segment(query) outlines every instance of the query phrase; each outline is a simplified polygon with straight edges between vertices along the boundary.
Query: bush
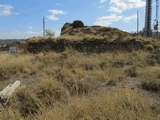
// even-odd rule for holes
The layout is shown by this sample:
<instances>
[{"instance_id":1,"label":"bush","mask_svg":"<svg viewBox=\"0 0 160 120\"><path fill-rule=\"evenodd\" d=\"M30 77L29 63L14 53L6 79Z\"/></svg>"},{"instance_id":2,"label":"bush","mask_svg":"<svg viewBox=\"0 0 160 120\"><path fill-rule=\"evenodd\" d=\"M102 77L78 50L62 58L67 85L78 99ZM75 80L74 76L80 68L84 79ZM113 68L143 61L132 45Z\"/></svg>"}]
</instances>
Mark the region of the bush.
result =
<instances>
[{"instance_id":1,"label":"bush","mask_svg":"<svg viewBox=\"0 0 160 120\"><path fill-rule=\"evenodd\" d=\"M132 77L136 77L137 76L136 67L131 67L127 69L126 72L127 76Z\"/></svg>"},{"instance_id":2,"label":"bush","mask_svg":"<svg viewBox=\"0 0 160 120\"><path fill-rule=\"evenodd\" d=\"M61 108L53 110L48 112L48 111L44 114L38 117L39 120L43 120L47 115L48 120L51 118L62 120L111 120L155 120L159 118L157 116L152 110L153 105L149 102L144 100L143 96L132 91L129 89L125 88L123 89L119 89L118 91L114 91L114 94L109 92L108 94L102 92L102 91L98 93L98 95L87 97L74 98L66 107L62 106Z\"/></svg>"},{"instance_id":3,"label":"bush","mask_svg":"<svg viewBox=\"0 0 160 120\"><path fill-rule=\"evenodd\" d=\"M94 88L95 87L90 84L83 81L78 81L68 80L64 82L65 87L67 88L71 95L84 95L90 93Z\"/></svg>"},{"instance_id":4,"label":"bush","mask_svg":"<svg viewBox=\"0 0 160 120\"><path fill-rule=\"evenodd\" d=\"M143 89L154 91L156 92L160 90L160 80L156 79L153 79L149 81L142 81L141 85Z\"/></svg>"},{"instance_id":5,"label":"bush","mask_svg":"<svg viewBox=\"0 0 160 120\"><path fill-rule=\"evenodd\" d=\"M158 53L153 53L155 54L150 54L146 57L146 61L149 65L154 66L158 64L160 64L160 54Z\"/></svg>"},{"instance_id":6,"label":"bush","mask_svg":"<svg viewBox=\"0 0 160 120\"><path fill-rule=\"evenodd\" d=\"M33 88L31 89L25 88L21 89L16 93L12 102L12 109L19 111L20 115L24 117L28 117L29 116L41 114L46 108L50 108L54 107L54 106L57 102L61 103L65 103L68 101L69 95L67 91L62 85L61 83L55 80L50 77L46 77L48 78L44 78L41 82L36 84L34 90Z\"/></svg>"},{"instance_id":7,"label":"bush","mask_svg":"<svg viewBox=\"0 0 160 120\"><path fill-rule=\"evenodd\" d=\"M37 96L42 102L43 103L47 106L51 106L55 104L54 103L58 101L61 102L66 102L68 98L69 95L67 91L63 86L62 83L59 82L55 80L50 77L48 78L44 78L37 86L35 92Z\"/></svg>"},{"instance_id":8,"label":"bush","mask_svg":"<svg viewBox=\"0 0 160 120\"><path fill-rule=\"evenodd\" d=\"M147 67L144 71L142 76L143 80L141 83L142 88L148 90L155 91L156 92L160 91L160 68L158 67Z\"/></svg>"},{"instance_id":9,"label":"bush","mask_svg":"<svg viewBox=\"0 0 160 120\"><path fill-rule=\"evenodd\" d=\"M37 98L36 94L30 91L30 90L23 89L19 91L18 91L12 104L13 109L18 110L21 116L26 117L29 115L33 115L37 114L41 112L43 107L42 104L41 100L38 98Z\"/></svg>"}]
</instances>

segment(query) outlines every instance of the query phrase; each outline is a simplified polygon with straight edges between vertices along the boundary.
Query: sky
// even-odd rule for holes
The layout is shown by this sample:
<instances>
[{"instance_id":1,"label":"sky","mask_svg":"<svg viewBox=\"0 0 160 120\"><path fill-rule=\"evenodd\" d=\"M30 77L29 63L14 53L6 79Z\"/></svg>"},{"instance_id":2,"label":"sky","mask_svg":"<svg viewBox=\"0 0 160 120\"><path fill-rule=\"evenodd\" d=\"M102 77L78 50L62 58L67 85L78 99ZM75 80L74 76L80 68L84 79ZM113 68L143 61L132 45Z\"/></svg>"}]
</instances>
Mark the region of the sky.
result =
<instances>
[{"instance_id":1,"label":"sky","mask_svg":"<svg viewBox=\"0 0 160 120\"><path fill-rule=\"evenodd\" d=\"M24 39L35 36L43 36L43 15L45 18L45 29L55 31L55 35L58 36L60 33L62 26L67 22L71 23L75 20L79 20L83 21L84 25L89 26L97 25L117 28L129 32L136 32L137 26L137 9L139 13L139 30L143 29L145 21L145 10L146 0L0 0L0 39ZM155 15L155 0L153 0L152 19L152 24L154 23Z\"/></svg>"}]
</instances>

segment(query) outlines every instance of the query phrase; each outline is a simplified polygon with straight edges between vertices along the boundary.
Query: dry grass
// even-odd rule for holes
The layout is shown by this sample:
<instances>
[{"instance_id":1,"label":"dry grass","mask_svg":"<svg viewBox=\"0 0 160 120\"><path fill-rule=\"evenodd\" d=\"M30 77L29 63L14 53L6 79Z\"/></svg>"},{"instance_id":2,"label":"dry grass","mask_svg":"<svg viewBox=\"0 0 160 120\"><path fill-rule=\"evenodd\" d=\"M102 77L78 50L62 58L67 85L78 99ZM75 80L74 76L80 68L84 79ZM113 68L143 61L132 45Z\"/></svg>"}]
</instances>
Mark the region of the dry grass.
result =
<instances>
[{"instance_id":1,"label":"dry grass","mask_svg":"<svg viewBox=\"0 0 160 120\"><path fill-rule=\"evenodd\" d=\"M144 71L142 76L144 80L143 80L141 84L143 89L154 91L160 91L160 67L147 67Z\"/></svg>"},{"instance_id":2,"label":"dry grass","mask_svg":"<svg viewBox=\"0 0 160 120\"><path fill-rule=\"evenodd\" d=\"M68 50L61 53L50 52L46 53L32 54L19 54L16 56L12 56L5 54L1 54L0 59L0 79L6 81L13 78L24 78L24 75L28 77L25 82L23 80L23 85L25 84L26 88L19 89L14 96L11 101L7 111L3 111L1 116L2 120L10 119L14 120L21 119L28 120L32 119L43 120L91 120L125 120L123 119L132 120L157 120L160 113L156 110L156 106L147 99L138 91L132 90L128 87L123 88L117 85L124 82L129 77L133 77L136 79L143 78L142 86L148 86L151 90L150 83L157 84L153 86L159 90L159 67L149 66L146 59L149 53L143 51L125 52L117 52L97 54L80 53L72 50ZM31 82L34 78L34 84ZM1 90L4 86L0 86Z\"/></svg>"},{"instance_id":3,"label":"dry grass","mask_svg":"<svg viewBox=\"0 0 160 120\"><path fill-rule=\"evenodd\" d=\"M123 119L130 120L136 120L134 119L141 120L157 120L158 118L156 114L155 114L153 109L152 111L153 106L152 104L145 100L143 96L136 93L127 88L123 88L125 89L115 90L116 91L110 93L102 92L102 91L97 95L86 97L74 98L67 104L69 105L63 105L53 110L46 111L44 114L34 118L38 120L43 120L43 119L47 120L51 120L51 119L55 120L59 119L60 120L106 120L125 120Z\"/></svg>"},{"instance_id":4,"label":"dry grass","mask_svg":"<svg viewBox=\"0 0 160 120\"><path fill-rule=\"evenodd\" d=\"M39 36L40 37L35 37L29 38L28 37L27 42L32 42L30 41L34 42L38 42L41 41L46 40L46 38Z\"/></svg>"},{"instance_id":5,"label":"dry grass","mask_svg":"<svg viewBox=\"0 0 160 120\"><path fill-rule=\"evenodd\" d=\"M22 93L24 97L24 93L26 97L22 99L22 103L17 105L14 109L9 108L8 112L4 112L2 116L3 120L8 119L10 119L15 120L20 118L26 120L31 120L29 119L38 120L89 120L98 120L96 119L103 120L125 120L123 119L132 120L158 120L159 118L158 113L156 110L156 106L152 103L146 100L145 100L144 96L126 87L122 89L117 89L113 91L108 91L102 90L88 96L80 96L70 97L70 98L67 103L57 103L53 102L54 106L55 107L46 107L44 103L42 105L43 99L38 99L35 95L34 93L20 92ZM20 95L20 93L16 93L18 94L16 95ZM50 98L46 98L49 99L50 101ZM21 110L16 110L19 109ZM20 117L23 116L25 117Z\"/></svg>"},{"instance_id":6,"label":"dry grass","mask_svg":"<svg viewBox=\"0 0 160 120\"><path fill-rule=\"evenodd\" d=\"M116 28L106 27L99 27L93 26L95 27L91 27L87 26L89 27L75 28L76 29L69 28L64 31L62 35L57 38L54 38L50 39L52 38L47 39L43 37L38 37L28 38L27 41L30 42L36 42L49 40L53 41L54 39L54 41L59 40L74 41L87 40L96 40L94 39L109 41L109 42L113 42L115 40L119 39L119 41L127 41L133 39L134 37L130 34L126 32L120 30Z\"/></svg>"},{"instance_id":7,"label":"dry grass","mask_svg":"<svg viewBox=\"0 0 160 120\"><path fill-rule=\"evenodd\" d=\"M0 119L3 120L160 120L160 115L159 96L155 96L159 99L152 98L149 92L144 90L150 90L158 93L160 90L160 60L158 50L160 50L160 42L155 39L138 37L134 37L130 34L119 30L115 28L98 27L88 27L71 29L67 29L64 34L57 38L47 38L39 37L26 39L33 44L31 51L36 53L36 51L44 51L37 54L18 54L15 56L11 56L6 53L0 53L0 90L10 83L20 79L21 85L14 94L9 102L8 106L4 108L0 105ZM103 44L114 41L118 47L121 42L127 44L123 44L121 49L111 45L111 50L106 48ZM60 53L53 52L44 52L46 48L49 51L51 47L55 52L56 50ZM37 47L35 43L41 43ZM129 46L127 42L131 42ZM72 50L75 46L76 50ZM128 48L133 46L133 49ZM67 47L64 49L65 44Z\"/></svg>"},{"instance_id":8,"label":"dry grass","mask_svg":"<svg viewBox=\"0 0 160 120\"><path fill-rule=\"evenodd\" d=\"M30 54L26 54L28 55L20 55L16 56L4 55L0 60L0 71L4 76L8 78L9 77L11 76L9 75L17 75L17 76L21 74L22 73L36 73L36 71L37 71L43 67L43 64L41 62L37 61L35 61L36 57Z\"/></svg>"},{"instance_id":9,"label":"dry grass","mask_svg":"<svg viewBox=\"0 0 160 120\"><path fill-rule=\"evenodd\" d=\"M76 28L74 29L70 28L62 32L62 36L61 34L60 38L69 38L68 40L77 40L77 38L79 38L78 40L82 40L82 38L88 40L97 39L101 40L99 39L105 39L107 41L112 41L118 38L124 39L123 38L129 35L129 33L122 31L116 28L106 27L102 27L94 26L92 27L88 27ZM73 37L70 39L71 35Z\"/></svg>"},{"instance_id":10,"label":"dry grass","mask_svg":"<svg viewBox=\"0 0 160 120\"><path fill-rule=\"evenodd\" d=\"M32 117L38 114L42 114L44 110L53 109L56 105L57 104L66 104L70 97L68 90L63 87L62 83L57 81L50 77L44 77L39 83L35 84L34 88L27 88L19 89L14 96L11 102L9 103L11 104L8 109L8 110L7 114L6 111L2 111L6 114L2 115L3 118L5 118L5 116L9 117L9 119L14 118L18 115L19 119L21 117L27 118ZM13 114L14 113L16 114Z\"/></svg>"}]
</instances>

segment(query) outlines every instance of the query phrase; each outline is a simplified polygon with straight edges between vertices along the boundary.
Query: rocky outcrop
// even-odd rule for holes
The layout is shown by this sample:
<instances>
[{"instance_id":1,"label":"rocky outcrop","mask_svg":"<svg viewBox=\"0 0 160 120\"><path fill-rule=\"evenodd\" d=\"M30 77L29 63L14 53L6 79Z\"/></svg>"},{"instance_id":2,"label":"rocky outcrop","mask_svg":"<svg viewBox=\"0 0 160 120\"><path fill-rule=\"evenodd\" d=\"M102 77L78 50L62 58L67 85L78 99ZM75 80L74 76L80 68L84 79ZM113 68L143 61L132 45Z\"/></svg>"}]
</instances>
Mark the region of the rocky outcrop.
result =
<instances>
[{"instance_id":1,"label":"rocky outcrop","mask_svg":"<svg viewBox=\"0 0 160 120\"><path fill-rule=\"evenodd\" d=\"M65 34L67 30L68 30L76 28L80 28L84 27L84 23L82 21L78 20L74 21L72 22L74 23L68 23L68 22L64 24L62 28L61 29L61 35Z\"/></svg>"},{"instance_id":2,"label":"rocky outcrop","mask_svg":"<svg viewBox=\"0 0 160 120\"><path fill-rule=\"evenodd\" d=\"M61 37L65 37L67 38L69 36L73 37L90 38L88 37L93 38L93 37L96 38L101 39L103 38L109 41L113 41L114 40L119 41L124 39L122 38L126 38L124 37L131 35L128 33L123 31L116 28L107 27L95 26L84 26L84 23L82 21L78 21L78 20L71 23L65 23L61 29Z\"/></svg>"},{"instance_id":3,"label":"rocky outcrop","mask_svg":"<svg viewBox=\"0 0 160 120\"><path fill-rule=\"evenodd\" d=\"M75 21L71 24L73 28L79 28L84 27L84 23L81 21L77 20Z\"/></svg>"}]
</instances>

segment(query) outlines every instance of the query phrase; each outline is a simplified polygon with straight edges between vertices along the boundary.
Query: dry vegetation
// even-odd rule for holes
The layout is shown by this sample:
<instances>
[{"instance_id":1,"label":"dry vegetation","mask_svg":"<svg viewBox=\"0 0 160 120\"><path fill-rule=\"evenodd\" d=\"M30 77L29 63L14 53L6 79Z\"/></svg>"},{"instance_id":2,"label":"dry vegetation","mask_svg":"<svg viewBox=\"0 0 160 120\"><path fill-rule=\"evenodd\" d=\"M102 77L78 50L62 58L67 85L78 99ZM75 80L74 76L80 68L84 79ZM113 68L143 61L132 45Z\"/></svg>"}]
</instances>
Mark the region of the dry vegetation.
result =
<instances>
[{"instance_id":1,"label":"dry vegetation","mask_svg":"<svg viewBox=\"0 0 160 120\"><path fill-rule=\"evenodd\" d=\"M156 39L148 39L133 37L127 33L114 29L102 27L85 27L81 28L76 28L71 30L67 29L67 32L58 38L52 39L51 38L45 39L42 37L28 39L31 52L38 54L26 53L19 53L15 56L11 56L6 53L0 53L0 91L9 84L17 80L21 80L21 85L14 94L9 102L8 106L4 108L2 105L0 108L0 119L3 120L160 120L160 63L160 42ZM107 42L109 42L111 49L106 49L108 44ZM128 47L128 49L119 49L124 47ZM121 46L115 50L117 45ZM144 49L140 48L143 44ZM134 49L139 45L138 49ZM134 48L130 51L130 47ZM120 45L121 42L125 44ZM131 46L127 45L130 43Z\"/></svg>"},{"instance_id":2,"label":"dry vegetation","mask_svg":"<svg viewBox=\"0 0 160 120\"><path fill-rule=\"evenodd\" d=\"M157 98L159 98L158 93L160 89L160 68L158 63L151 65L149 61L153 61L153 59L150 60L148 57L151 53L143 51L125 52L110 52L98 54L93 54L77 52L72 50L68 50L61 53L52 52L33 54L18 54L15 56L11 56L5 53L0 54L0 76L1 84L0 89L3 89L7 84L11 83L17 79L21 81L21 85L12 98L7 108L1 110L1 119L4 120L9 119L14 120L21 119L28 120L32 119L39 120L80 120L107 120L125 120L123 119L132 120L155 120L160 119L159 102ZM147 98L153 90L155 94L157 94L156 98L152 97ZM151 90L151 92L144 91L146 90Z\"/></svg>"}]
</instances>

